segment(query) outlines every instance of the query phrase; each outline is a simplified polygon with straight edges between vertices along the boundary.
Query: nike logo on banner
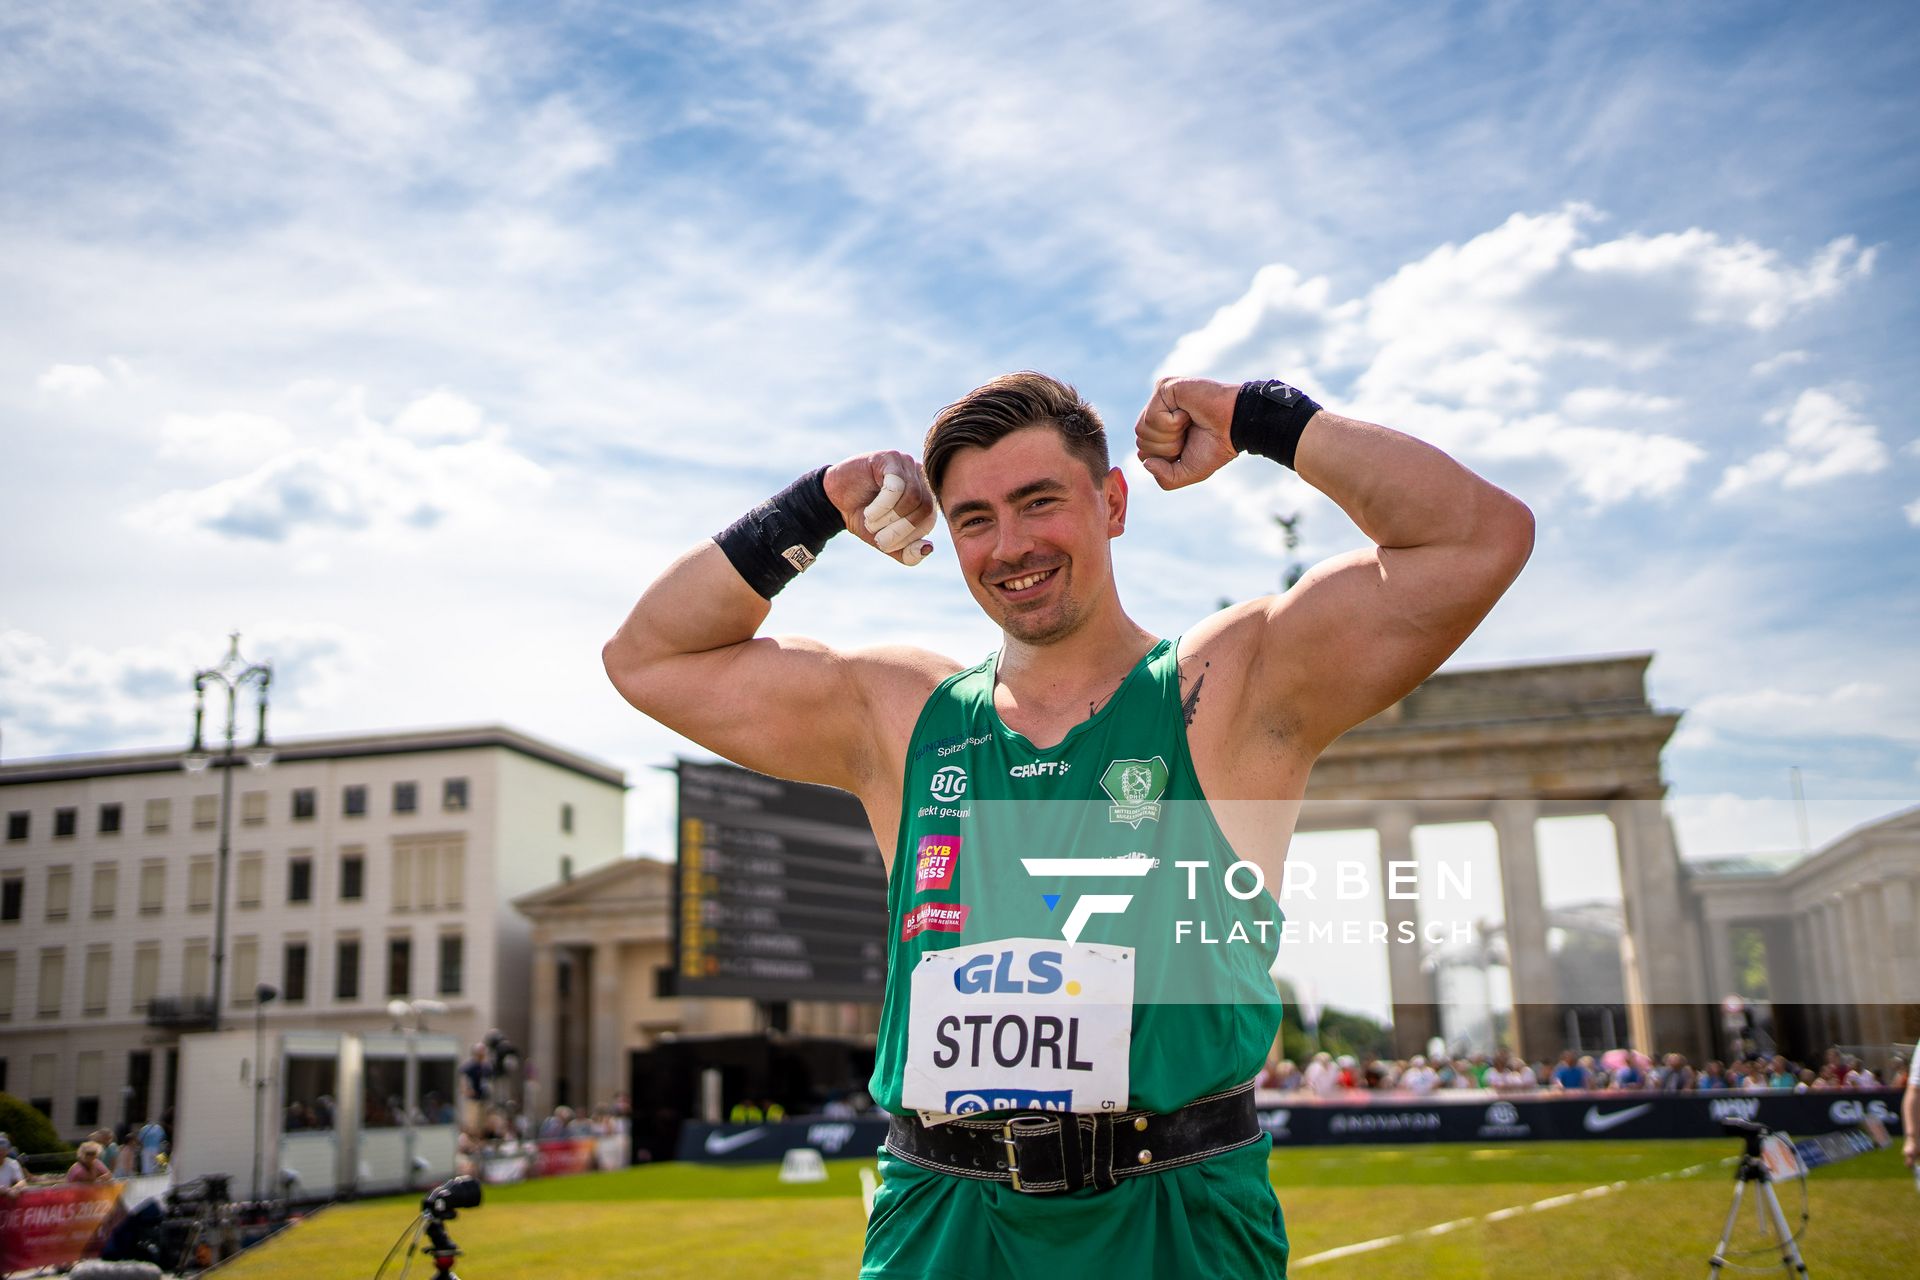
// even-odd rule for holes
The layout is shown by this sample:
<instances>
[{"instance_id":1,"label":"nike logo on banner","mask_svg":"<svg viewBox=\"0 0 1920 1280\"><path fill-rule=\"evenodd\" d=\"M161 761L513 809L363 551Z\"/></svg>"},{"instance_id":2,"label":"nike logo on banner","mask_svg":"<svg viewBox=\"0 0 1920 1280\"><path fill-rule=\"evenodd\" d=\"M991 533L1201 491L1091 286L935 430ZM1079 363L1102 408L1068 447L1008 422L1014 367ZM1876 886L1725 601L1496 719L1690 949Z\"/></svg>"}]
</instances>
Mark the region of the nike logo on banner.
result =
<instances>
[{"instance_id":1,"label":"nike logo on banner","mask_svg":"<svg viewBox=\"0 0 1920 1280\"><path fill-rule=\"evenodd\" d=\"M1583 1126L1588 1132L1597 1133L1606 1131L1652 1110L1652 1104L1640 1104L1617 1112L1601 1114L1596 1107L1589 1107L1583 1118Z\"/></svg>"},{"instance_id":2,"label":"nike logo on banner","mask_svg":"<svg viewBox=\"0 0 1920 1280\"><path fill-rule=\"evenodd\" d=\"M763 1132L759 1127L742 1133L726 1136L716 1133L708 1133L704 1143L705 1154L714 1155L724 1154L745 1146L757 1140Z\"/></svg>"}]
</instances>

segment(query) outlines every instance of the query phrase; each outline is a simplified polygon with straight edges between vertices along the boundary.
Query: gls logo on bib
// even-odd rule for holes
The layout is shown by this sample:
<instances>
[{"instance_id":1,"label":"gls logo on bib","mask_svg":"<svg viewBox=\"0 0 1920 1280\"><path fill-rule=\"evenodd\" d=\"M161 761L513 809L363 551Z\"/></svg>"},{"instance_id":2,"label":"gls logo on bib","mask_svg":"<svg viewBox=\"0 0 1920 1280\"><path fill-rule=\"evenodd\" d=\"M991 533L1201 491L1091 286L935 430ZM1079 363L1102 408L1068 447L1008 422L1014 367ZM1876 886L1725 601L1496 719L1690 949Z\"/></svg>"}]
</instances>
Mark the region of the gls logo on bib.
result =
<instances>
[{"instance_id":1,"label":"gls logo on bib","mask_svg":"<svg viewBox=\"0 0 1920 1280\"><path fill-rule=\"evenodd\" d=\"M1121 1110L1127 1107L1134 969L1133 948L1087 944L1063 949L1057 940L1012 938L926 953L911 974L907 1056L901 1100L909 1108L956 1114L1030 1108L1092 1112Z\"/></svg>"}]
</instances>

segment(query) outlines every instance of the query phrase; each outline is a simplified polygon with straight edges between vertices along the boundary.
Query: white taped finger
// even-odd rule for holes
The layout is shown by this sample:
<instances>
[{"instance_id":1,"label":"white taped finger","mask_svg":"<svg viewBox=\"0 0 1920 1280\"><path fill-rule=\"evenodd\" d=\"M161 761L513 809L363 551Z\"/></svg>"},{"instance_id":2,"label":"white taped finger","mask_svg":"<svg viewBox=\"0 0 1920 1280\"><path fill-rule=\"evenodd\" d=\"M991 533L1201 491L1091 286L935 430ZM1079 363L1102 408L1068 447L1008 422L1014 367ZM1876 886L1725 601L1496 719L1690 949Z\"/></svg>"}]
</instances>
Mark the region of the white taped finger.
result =
<instances>
[{"instance_id":1,"label":"white taped finger","mask_svg":"<svg viewBox=\"0 0 1920 1280\"><path fill-rule=\"evenodd\" d=\"M905 478L898 472L890 470L885 473L880 491L862 514L869 533L888 523L897 500L906 488Z\"/></svg>"},{"instance_id":2,"label":"white taped finger","mask_svg":"<svg viewBox=\"0 0 1920 1280\"><path fill-rule=\"evenodd\" d=\"M928 556L933 548L933 543L922 540L911 542L900 554L902 562L909 567L916 565Z\"/></svg>"},{"instance_id":3,"label":"white taped finger","mask_svg":"<svg viewBox=\"0 0 1920 1280\"><path fill-rule=\"evenodd\" d=\"M923 531L917 530L912 522L904 518L897 518L874 534L875 545L882 551L891 553L899 550L920 536Z\"/></svg>"}]
</instances>

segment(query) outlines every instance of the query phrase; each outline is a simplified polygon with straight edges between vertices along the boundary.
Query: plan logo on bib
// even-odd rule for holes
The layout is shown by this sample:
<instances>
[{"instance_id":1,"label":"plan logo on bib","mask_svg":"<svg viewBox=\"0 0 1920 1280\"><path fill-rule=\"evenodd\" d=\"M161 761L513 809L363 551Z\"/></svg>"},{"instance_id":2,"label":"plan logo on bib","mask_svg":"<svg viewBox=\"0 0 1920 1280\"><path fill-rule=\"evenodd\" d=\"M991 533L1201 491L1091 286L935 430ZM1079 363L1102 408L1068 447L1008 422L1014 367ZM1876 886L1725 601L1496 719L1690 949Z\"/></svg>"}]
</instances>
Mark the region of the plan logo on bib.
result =
<instances>
[{"instance_id":1,"label":"plan logo on bib","mask_svg":"<svg viewBox=\"0 0 1920 1280\"><path fill-rule=\"evenodd\" d=\"M1100 785L1110 798L1109 820L1116 823L1125 822L1138 829L1143 820L1158 820L1163 797L1171 777L1163 758L1157 756L1147 760L1114 760L1101 776Z\"/></svg>"}]
</instances>

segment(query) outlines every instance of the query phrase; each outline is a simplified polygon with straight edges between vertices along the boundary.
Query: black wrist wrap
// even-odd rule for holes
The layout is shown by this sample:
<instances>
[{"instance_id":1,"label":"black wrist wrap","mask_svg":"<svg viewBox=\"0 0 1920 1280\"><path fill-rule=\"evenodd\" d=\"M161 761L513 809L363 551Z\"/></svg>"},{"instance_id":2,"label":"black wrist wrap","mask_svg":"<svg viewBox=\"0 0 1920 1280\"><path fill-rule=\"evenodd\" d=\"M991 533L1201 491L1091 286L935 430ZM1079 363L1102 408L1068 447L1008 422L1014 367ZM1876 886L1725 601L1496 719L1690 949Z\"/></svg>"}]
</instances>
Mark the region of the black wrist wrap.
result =
<instances>
[{"instance_id":1,"label":"black wrist wrap","mask_svg":"<svg viewBox=\"0 0 1920 1280\"><path fill-rule=\"evenodd\" d=\"M1268 457L1290 468L1294 467L1296 449L1304 427L1321 406L1299 389L1279 380L1244 382L1236 398L1230 429L1230 442L1236 450Z\"/></svg>"},{"instance_id":2,"label":"black wrist wrap","mask_svg":"<svg viewBox=\"0 0 1920 1280\"><path fill-rule=\"evenodd\" d=\"M800 478L768 500L755 506L713 538L748 585L766 599L771 599L797 575L811 565L828 540L846 527L842 516L827 497L824 482L825 466Z\"/></svg>"}]
</instances>

